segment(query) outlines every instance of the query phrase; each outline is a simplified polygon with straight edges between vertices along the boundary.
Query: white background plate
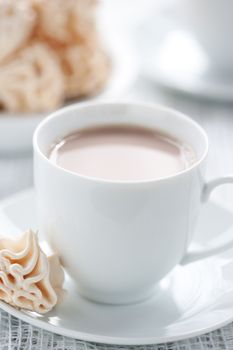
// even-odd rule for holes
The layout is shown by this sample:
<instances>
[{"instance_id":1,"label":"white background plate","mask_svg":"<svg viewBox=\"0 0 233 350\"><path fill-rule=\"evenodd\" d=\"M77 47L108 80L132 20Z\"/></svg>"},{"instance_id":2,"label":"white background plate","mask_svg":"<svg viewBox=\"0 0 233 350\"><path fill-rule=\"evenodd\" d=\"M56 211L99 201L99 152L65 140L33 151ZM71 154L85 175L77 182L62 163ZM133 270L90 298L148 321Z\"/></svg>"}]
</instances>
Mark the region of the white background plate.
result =
<instances>
[{"instance_id":1,"label":"white background plate","mask_svg":"<svg viewBox=\"0 0 233 350\"><path fill-rule=\"evenodd\" d=\"M17 310L1 301L0 307L11 314L25 321L49 331L83 340L111 344L139 345L168 342L198 335L215 329L224 325L233 320L233 254L232 250L227 253L205 261L191 264L185 267L176 267L171 274L161 282L160 288L151 299L141 303L127 306L115 306L96 304L80 297L77 293L71 280L66 279L65 286L67 293L63 303L46 315L41 315L31 312ZM29 191L2 202L0 209L0 234L16 235L19 231L29 228L37 229L35 213L35 200L33 191ZM233 234L233 214L219 205L209 203L203 209L197 229L195 244L199 245L216 238L219 232L224 231L226 235ZM44 240L41 234L39 239Z\"/></svg>"}]
</instances>

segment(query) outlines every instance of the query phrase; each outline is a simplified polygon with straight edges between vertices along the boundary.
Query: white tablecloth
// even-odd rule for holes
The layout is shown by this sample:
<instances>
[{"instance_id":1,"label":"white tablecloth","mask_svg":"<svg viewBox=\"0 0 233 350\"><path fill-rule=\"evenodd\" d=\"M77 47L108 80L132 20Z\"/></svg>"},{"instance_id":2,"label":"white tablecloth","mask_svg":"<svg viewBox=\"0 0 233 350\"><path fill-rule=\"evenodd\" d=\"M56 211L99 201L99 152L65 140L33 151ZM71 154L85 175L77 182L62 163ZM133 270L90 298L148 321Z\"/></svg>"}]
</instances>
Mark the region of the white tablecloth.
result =
<instances>
[{"instance_id":1,"label":"white tablecloth","mask_svg":"<svg viewBox=\"0 0 233 350\"><path fill-rule=\"evenodd\" d=\"M233 323L214 332L186 340L165 344L145 346L118 346L90 343L69 338L54 334L32 326L17 319L4 312L0 312L0 349L3 350L48 350L119 350L196 350L233 350Z\"/></svg>"}]
</instances>

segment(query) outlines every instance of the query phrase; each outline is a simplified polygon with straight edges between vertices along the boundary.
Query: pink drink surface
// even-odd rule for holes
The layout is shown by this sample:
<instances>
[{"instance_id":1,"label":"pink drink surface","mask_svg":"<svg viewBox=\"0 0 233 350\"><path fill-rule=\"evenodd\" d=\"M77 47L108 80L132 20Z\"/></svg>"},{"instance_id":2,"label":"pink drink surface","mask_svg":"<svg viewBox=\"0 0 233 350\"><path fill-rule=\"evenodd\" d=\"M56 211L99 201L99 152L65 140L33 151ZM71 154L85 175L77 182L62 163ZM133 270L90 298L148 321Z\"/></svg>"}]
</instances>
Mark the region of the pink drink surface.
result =
<instances>
[{"instance_id":1,"label":"pink drink surface","mask_svg":"<svg viewBox=\"0 0 233 350\"><path fill-rule=\"evenodd\" d=\"M166 177L180 172L188 168L195 162L196 158L195 153L191 147L170 136L155 130L142 127L121 125L119 126L106 126L83 129L66 136L51 147L48 158L54 163L65 169L81 175L96 178L115 181L128 181L151 180Z\"/></svg>"}]
</instances>

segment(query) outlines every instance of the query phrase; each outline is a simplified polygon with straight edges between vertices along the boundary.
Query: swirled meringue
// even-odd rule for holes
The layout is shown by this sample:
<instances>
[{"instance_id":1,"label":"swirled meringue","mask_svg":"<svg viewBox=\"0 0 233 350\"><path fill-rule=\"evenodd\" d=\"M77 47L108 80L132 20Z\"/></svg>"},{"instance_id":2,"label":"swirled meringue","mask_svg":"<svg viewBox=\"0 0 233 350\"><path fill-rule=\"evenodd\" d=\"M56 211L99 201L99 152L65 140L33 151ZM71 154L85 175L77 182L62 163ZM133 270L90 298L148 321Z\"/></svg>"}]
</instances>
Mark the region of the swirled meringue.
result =
<instances>
[{"instance_id":1,"label":"swirled meringue","mask_svg":"<svg viewBox=\"0 0 233 350\"><path fill-rule=\"evenodd\" d=\"M0 238L0 299L16 307L31 310L43 314L51 310L56 304L58 300L58 296L61 290L64 279L64 274L57 256L52 256L48 258L41 249L38 243L38 236L30 230L26 232L17 240L6 238Z\"/></svg>"}]
</instances>

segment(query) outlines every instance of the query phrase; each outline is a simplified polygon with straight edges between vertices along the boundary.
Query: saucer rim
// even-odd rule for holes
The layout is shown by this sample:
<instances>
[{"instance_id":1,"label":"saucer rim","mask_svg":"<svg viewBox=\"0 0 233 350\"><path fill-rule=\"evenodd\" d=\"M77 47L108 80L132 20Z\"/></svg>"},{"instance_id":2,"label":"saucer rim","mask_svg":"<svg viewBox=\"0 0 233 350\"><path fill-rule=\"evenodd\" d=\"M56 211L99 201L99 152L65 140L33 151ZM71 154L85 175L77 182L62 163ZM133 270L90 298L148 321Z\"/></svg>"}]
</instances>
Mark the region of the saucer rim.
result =
<instances>
[{"instance_id":1,"label":"saucer rim","mask_svg":"<svg viewBox=\"0 0 233 350\"><path fill-rule=\"evenodd\" d=\"M147 345L154 345L162 343L168 343L188 339L205 334L209 333L223 327L227 325L233 321L233 315L221 322L217 322L213 325L193 331L189 331L185 332L181 335L164 337L145 337L141 338L123 337L111 337L103 335L92 334L73 330L63 327L52 325L46 322L28 315L22 310L18 310L2 301L0 301L0 309L21 320L31 325L53 333L79 340L94 343L110 345L140 346Z\"/></svg>"}]
</instances>

